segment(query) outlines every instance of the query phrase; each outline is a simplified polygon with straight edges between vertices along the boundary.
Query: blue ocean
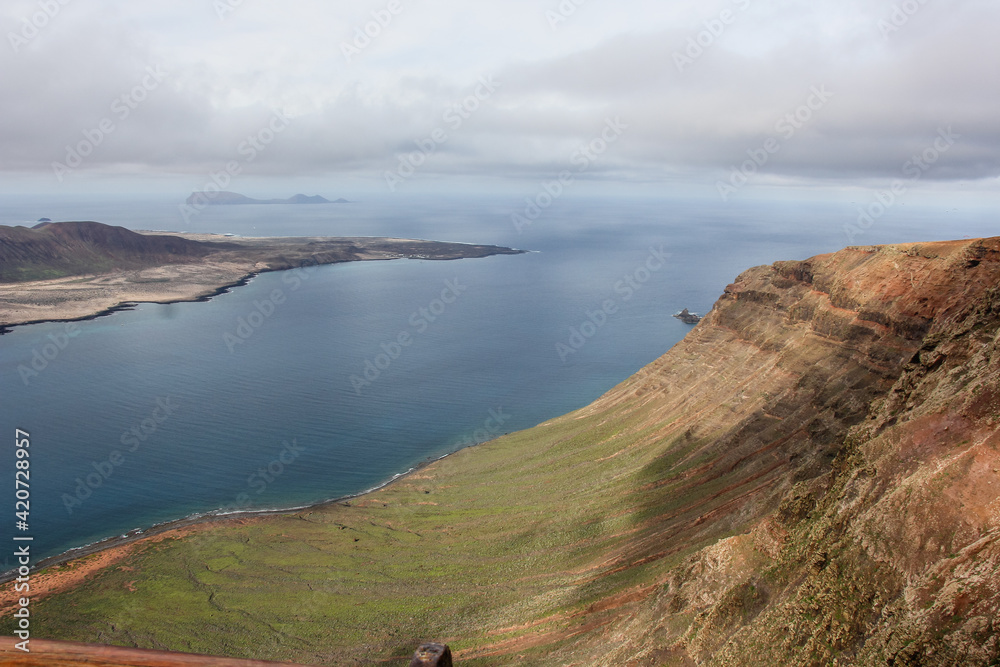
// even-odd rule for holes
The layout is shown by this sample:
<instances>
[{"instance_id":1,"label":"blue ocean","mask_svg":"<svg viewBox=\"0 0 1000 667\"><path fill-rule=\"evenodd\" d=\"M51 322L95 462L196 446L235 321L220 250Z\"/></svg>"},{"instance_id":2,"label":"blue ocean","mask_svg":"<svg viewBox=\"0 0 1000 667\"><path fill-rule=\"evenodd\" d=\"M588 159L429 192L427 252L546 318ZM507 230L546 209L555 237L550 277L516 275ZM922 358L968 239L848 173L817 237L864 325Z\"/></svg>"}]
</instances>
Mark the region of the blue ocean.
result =
<instances>
[{"instance_id":1,"label":"blue ocean","mask_svg":"<svg viewBox=\"0 0 1000 667\"><path fill-rule=\"evenodd\" d=\"M752 266L839 250L849 244L843 226L858 217L851 203L753 202L737 204L657 198L564 197L518 230L510 215L525 208L523 196L375 198L337 205L212 207L184 220L174 200L43 199L24 196L0 204L0 224L33 224L36 219L93 220L138 229L228 233L247 236L388 236L503 245L528 250L528 254L442 262L411 260L353 263L258 275L247 284L201 303L147 304L75 325L49 323L18 327L0 338L0 426L8 439L3 469L13 470L15 428L31 433L30 528L19 534L12 517L0 523L0 540L31 534L35 561L130 531L202 513L298 507L372 489L426 461L508 432L523 429L584 406L667 351L691 329L671 315L685 307L704 314L738 273ZM866 244L997 235L987 211L899 207L852 242ZM50 358L40 371L24 373L46 348ZM8 474L10 510L14 510L12 475Z\"/></svg>"}]
</instances>

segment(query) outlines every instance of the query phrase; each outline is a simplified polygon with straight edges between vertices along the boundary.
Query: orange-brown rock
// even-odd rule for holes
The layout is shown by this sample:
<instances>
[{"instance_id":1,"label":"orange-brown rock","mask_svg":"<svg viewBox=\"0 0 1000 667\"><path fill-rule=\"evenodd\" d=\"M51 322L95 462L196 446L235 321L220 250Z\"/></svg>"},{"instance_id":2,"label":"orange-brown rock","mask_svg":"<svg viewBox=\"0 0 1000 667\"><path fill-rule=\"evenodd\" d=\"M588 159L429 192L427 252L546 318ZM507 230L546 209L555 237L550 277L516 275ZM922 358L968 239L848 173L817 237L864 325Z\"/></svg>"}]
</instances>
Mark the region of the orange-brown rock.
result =
<instances>
[{"instance_id":1,"label":"orange-brown rock","mask_svg":"<svg viewBox=\"0 0 1000 667\"><path fill-rule=\"evenodd\" d=\"M629 411L635 397L678 420L650 438L675 438L650 484L662 489L664 510L672 498L692 497L698 488L719 489L672 511L653 511L643 533L615 555L619 568L682 550L680 544L712 543L669 571L662 591L625 609L604 636L617 639L617 648L593 664L828 665L990 665L1000 656L1000 239L855 248L801 262L782 262L742 273L699 326L663 358L589 408L598 412L619 405Z\"/></svg>"},{"instance_id":2,"label":"orange-brown rock","mask_svg":"<svg viewBox=\"0 0 1000 667\"><path fill-rule=\"evenodd\" d=\"M257 520L251 528L216 525L197 549L188 536L158 545L141 540L123 564L133 570L93 575L89 594L108 606L123 598L126 583L133 606L150 596L142 581L143 558L158 560L161 586L182 586L195 570L163 566L179 560L202 570L218 544L239 544L241 559L204 585L210 597L229 597L237 612L261 612L256 630L269 633L267 601L295 593L296 577L307 576L309 597L322 610L322 636L345 627L340 643L299 649L283 641L280 648L346 665L362 648L375 660L399 655L396 630L408 637L448 615L450 624L439 626L461 665L997 665L1000 656L1000 238L968 241L851 248L832 254L751 269L739 276L700 323L668 353L588 407L529 431L454 455L354 503ZM386 620L382 640L355 621L359 607L333 608L331 588L343 599L418 599L428 615L418 624L409 612ZM61 592L37 603L42 624L65 634L88 626L114 642L135 642L131 634L81 610L59 607ZM264 564L277 541L310 546L304 561ZM337 532L348 526L365 535L363 557L351 560L359 537L338 547ZM384 532L407 535L405 554L378 546ZM359 578L313 576L334 559ZM287 636L306 636L316 622L300 611ZM445 565L463 562L462 572L434 578L422 565ZM145 616L143 645L155 645L160 629ZM392 571L385 584L360 573ZM260 595L243 602L248 581Z\"/></svg>"}]
</instances>

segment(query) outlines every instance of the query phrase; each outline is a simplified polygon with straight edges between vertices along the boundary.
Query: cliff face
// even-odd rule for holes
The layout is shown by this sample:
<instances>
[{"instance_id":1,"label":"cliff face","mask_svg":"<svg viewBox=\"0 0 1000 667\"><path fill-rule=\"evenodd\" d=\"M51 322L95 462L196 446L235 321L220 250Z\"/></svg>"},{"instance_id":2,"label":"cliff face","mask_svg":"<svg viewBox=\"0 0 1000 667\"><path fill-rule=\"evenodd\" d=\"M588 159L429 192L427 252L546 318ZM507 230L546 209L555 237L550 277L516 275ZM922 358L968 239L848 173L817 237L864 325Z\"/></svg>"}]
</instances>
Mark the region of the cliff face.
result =
<instances>
[{"instance_id":1,"label":"cliff face","mask_svg":"<svg viewBox=\"0 0 1000 667\"><path fill-rule=\"evenodd\" d=\"M728 522L737 534L696 553L668 573L660 590L615 629L622 644L611 654L647 664L694 661L715 664L857 664L992 664L1000 655L995 624L1000 596L999 356L998 352L1000 239L847 250L835 254L749 270L730 286L706 321L643 376L610 393L598 405L641 396L677 411L695 438L710 425L732 426L698 451L705 461L675 492L683 494L699 484L739 485L747 491L735 504L698 515L705 534ZM707 378L697 375L705 354L720 360Z\"/></svg>"},{"instance_id":2,"label":"cliff face","mask_svg":"<svg viewBox=\"0 0 1000 667\"><path fill-rule=\"evenodd\" d=\"M35 613L50 637L205 651L204 637L156 618L159 592L171 590L172 609L188 625L255 639L226 644L227 654L349 665L360 650L374 660L404 655L399 648L432 636L450 641L461 664L604 665L778 664L989 665L1000 659L997 619L1000 592L1000 239L971 241L846 249L838 253L751 269L739 276L695 329L667 354L582 411L452 456L363 499L296 514L205 528L172 540L139 542L115 568L93 576L86 589L44 599Z\"/></svg>"}]
</instances>

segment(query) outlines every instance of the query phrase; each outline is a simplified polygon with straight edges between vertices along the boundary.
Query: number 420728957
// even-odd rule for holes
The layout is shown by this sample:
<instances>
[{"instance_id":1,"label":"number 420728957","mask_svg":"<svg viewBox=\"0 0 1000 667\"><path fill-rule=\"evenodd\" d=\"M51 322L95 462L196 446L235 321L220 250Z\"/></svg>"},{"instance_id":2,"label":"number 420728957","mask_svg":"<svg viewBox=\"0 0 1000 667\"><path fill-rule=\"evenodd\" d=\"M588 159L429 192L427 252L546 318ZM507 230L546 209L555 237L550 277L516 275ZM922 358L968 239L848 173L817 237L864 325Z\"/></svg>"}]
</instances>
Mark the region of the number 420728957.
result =
<instances>
[{"instance_id":1,"label":"number 420728957","mask_svg":"<svg viewBox=\"0 0 1000 667\"><path fill-rule=\"evenodd\" d=\"M15 514L17 521L17 527L21 530L28 530L28 522L30 506L30 454L29 450L30 444L30 434L17 428L16 433L16 460L15 489L16 501Z\"/></svg>"}]
</instances>

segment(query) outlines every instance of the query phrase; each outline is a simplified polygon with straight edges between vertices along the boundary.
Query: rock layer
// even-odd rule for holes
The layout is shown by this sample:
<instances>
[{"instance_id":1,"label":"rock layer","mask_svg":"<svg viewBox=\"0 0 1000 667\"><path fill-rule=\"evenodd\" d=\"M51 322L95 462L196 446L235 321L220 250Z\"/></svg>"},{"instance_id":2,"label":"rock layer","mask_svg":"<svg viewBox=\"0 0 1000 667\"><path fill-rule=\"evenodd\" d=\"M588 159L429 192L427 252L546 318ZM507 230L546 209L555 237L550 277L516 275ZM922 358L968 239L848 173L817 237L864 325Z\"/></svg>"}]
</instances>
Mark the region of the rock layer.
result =
<instances>
[{"instance_id":1,"label":"rock layer","mask_svg":"<svg viewBox=\"0 0 1000 667\"><path fill-rule=\"evenodd\" d=\"M684 470L684 486L672 487L680 495L707 483L746 490L734 504L697 511L701 532L671 532L672 541L694 542L727 529L743 533L714 543L671 571L662 589L631 611L634 616L613 631L620 643L611 655L640 664L830 664L989 664L999 656L994 623L1000 598L998 436L1000 361L998 354L1000 239L853 249L800 262L782 262L748 271L730 285L705 322L644 375L605 396L592 410L640 396L679 416L672 429L710 439L696 454L705 461L697 468L672 465L670 472ZM660 515L653 521L659 534L679 521ZM720 360L707 375L703 371L706 353Z\"/></svg>"},{"instance_id":2,"label":"rock layer","mask_svg":"<svg viewBox=\"0 0 1000 667\"><path fill-rule=\"evenodd\" d=\"M211 526L170 542L139 542L117 571L105 571L83 590L48 598L38 612L47 631L60 638L203 650L197 638L138 610L166 589L185 618L211 620L213 630L257 637L253 644L227 643L226 654L346 665L361 647L375 660L399 657L398 648L430 636L449 641L460 665L722 665L990 665L1000 659L996 622L1000 593L1000 239L866 247L744 271L688 336L667 354L583 410L437 462L385 489L359 499L285 516ZM103 617L119 607L131 610L128 625L107 623Z\"/></svg>"}]
</instances>

